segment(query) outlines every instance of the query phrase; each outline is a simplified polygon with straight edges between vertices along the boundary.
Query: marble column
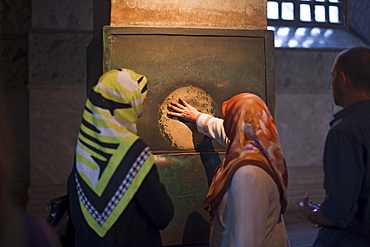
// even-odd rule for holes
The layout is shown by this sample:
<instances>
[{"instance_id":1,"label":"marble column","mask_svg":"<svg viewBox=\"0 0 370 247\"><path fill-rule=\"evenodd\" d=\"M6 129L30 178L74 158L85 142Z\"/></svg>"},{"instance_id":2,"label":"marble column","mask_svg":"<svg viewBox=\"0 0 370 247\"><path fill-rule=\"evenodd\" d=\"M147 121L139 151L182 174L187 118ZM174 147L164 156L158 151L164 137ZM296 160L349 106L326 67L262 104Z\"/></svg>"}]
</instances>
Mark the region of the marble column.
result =
<instances>
[{"instance_id":1,"label":"marble column","mask_svg":"<svg viewBox=\"0 0 370 247\"><path fill-rule=\"evenodd\" d=\"M205 0L201 1L195 0L189 0L185 1L177 0L153 0L149 1L135 0L111 0L111 26L142 26L181 27L216 28L241 29L255 29L264 30L267 26L266 10L267 0L248 0L244 1L234 0Z\"/></svg>"},{"instance_id":2,"label":"marble column","mask_svg":"<svg viewBox=\"0 0 370 247\"><path fill-rule=\"evenodd\" d=\"M31 23L31 5L29 1L21 1L3 0L1 3L0 24L1 22L0 33L0 92L0 148L2 152L0 156L0 165L3 173L7 169L7 174L0 175L10 177L11 184L6 188L11 194L17 205L26 206L28 199L27 194L27 190L29 183L29 132L28 125L29 121L28 106L28 40L27 36Z\"/></svg>"},{"instance_id":3,"label":"marble column","mask_svg":"<svg viewBox=\"0 0 370 247\"><path fill-rule=\"evenodd\" d=\"M29 88L30 140L30 181L28 210L38 218L45 220L48 213L45 209L49 199L66 194L66 180L72 167L77 135L86 96L86 48L93 37L93 0L87 0L74 1L70 0L64 1L32 0L32 28L29 33Z\"/></svg>"}]
</instances>

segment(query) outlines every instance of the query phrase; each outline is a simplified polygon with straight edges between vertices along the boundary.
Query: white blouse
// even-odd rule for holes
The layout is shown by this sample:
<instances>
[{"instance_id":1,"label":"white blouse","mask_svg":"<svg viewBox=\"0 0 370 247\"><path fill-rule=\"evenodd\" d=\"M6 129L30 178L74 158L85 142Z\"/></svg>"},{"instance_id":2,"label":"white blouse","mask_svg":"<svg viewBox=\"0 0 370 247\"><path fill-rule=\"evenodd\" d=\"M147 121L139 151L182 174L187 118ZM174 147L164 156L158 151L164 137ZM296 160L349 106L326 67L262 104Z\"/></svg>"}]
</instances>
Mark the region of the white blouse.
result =
<instances>
[{"instance_id":1,"label":"white blouse","mask_svg":"<svg viewBox=\"0 0 370 247\"><path fill-rule=\"evenodd\" d=\"M280 203L280 195L277 187L270 175L265 172L262 168L252 165L250 166L243 166L238 169L233 176L231 183L217 209L216 214L211 224L210 241L210 247L285 247L290 246L283 218L280 212L281 208ZM196 121L198 131L212 138L225 147L229 141L226 136L223 125L223 119L213 117L207 114L201 114Z\"/></svg>"},{"instance_id":2,"label":"white blouse","mask_svg":"<svg viewBox=\"0 0 370 247\"><path fill-rule=\"evenodd\" d=\"M211 225L210 242L210 247L275 247L284 247L289 246L289 243L284 222L280 213L281 206L279 200L280 196L276 185L272 178L264 170L259 167L251 165L252 166L241 166L235 173L232 179L231 184L217 208L215 216Z\"/></svg>"}]
</instances>

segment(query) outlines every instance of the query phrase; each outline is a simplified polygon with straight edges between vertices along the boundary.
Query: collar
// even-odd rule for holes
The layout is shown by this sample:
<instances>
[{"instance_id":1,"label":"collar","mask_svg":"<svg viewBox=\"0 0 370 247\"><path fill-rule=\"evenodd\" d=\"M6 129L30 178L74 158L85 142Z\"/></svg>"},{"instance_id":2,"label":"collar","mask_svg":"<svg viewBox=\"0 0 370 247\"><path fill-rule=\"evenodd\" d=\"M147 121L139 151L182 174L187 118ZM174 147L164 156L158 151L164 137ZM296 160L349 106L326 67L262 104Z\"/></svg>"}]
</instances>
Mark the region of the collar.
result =
<instances>
[{"instance_id":1,"label":"collar","mask_svg":"<svg viewBox=\"0 0 370 247\"><path fill-rule=\"evenodd\" d=\"M344 118L350 114L351 114L357 111L368 110L370 110L370 100L364 100L355 103L343 109L335 114L334 115L334 119L331 123L331 124L336 121L340 119Z\"/></svg>"}]
</instances>

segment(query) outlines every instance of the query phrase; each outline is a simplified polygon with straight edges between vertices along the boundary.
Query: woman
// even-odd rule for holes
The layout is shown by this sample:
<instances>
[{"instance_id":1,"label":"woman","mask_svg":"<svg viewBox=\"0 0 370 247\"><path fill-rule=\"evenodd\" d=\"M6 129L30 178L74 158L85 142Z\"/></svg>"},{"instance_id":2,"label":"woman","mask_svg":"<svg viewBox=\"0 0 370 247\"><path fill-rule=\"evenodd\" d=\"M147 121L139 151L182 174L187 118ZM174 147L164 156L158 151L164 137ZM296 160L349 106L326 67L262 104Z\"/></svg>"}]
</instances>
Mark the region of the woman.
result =
<instances>
[{"instance_id":1,"label":"woman","mask_svg":"<svg viewBox=\"0 0 370 247\"><path fill-rule=\"evenodd\" d=\"M159 176L154 162L154 158L149 148L137 135L136 123L142 112L142 107L147 94L147 78L128 69L111 70L101 76L98 83L91 92L87 100L79 133L74 166L68 180L68 192L70 200L71 219L75 230L75 246L162 246L159 230L164 228L168 225L174 214L174 208L164 186L159 180Z\"/></svg>"},{"instance_id":2,"label":"woman","mask_svg":"<svg viewBox=\"0 0 370 247\"><path fill-rule=\"evenodd\" d=\"M248 93L244 93L235 96L223 103L222 110L224 117L224 130L229 141L223 163L217 168L205 202L205 208L213 217L211 228L210 246L249 246L253 247L262 246L289 246L287 235L282 216L287 206L286 190L287 184L287 171L284 156L279 142L277 130L267 106L258 96Z\"/></svg>"},{"instance_id":3,"label":"woman","mask_svg":"<svg viewBox=\"0 0 370 247\"><path fill-rule=\"evenodd\" d=\"M202 113L186 102L183 98L179 98L179 102L171 102L168 114L196 124L198 131L214 139L222 145L227 147L225 161L217 168L205 202L205 208L213 217L211 227L210 246L249 246L253 247L264 246L276 246L280 247L289 246L287 235L282 215L285 211L287 206L286 190L287 184L287 171L284 156L280 145L276 128L271 115L262 99L251 93L242 93L223 103L222 110L226 120L224 120Z\"/></svg>"}]
</instances>

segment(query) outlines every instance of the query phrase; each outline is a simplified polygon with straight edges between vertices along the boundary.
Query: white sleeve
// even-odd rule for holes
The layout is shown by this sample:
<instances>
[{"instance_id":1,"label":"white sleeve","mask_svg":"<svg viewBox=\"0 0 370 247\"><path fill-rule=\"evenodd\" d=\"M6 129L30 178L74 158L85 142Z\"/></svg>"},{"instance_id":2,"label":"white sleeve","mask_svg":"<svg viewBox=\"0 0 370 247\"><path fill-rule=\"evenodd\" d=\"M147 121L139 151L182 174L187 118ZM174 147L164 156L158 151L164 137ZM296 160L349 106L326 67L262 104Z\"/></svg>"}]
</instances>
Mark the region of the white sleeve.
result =
<instances>
[{"instance_id":1,"label":"white sleeve","mask_svg":"<svg viewBox=\"0 0 370 247\"><path fill-rule=\"evenodd\" d=\"M217 118L207 114L202 113L198 118L196 122L197 130L201 133L208 136L208 137L212 138L217 142L223 146L226 147L229 141L227 137L226 136L223 125L223 119Z\"/></svg>"}]
</instances>

